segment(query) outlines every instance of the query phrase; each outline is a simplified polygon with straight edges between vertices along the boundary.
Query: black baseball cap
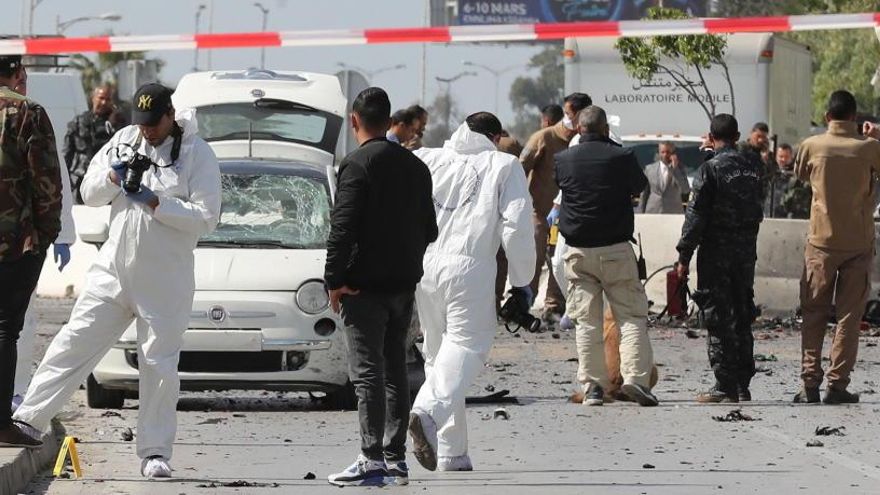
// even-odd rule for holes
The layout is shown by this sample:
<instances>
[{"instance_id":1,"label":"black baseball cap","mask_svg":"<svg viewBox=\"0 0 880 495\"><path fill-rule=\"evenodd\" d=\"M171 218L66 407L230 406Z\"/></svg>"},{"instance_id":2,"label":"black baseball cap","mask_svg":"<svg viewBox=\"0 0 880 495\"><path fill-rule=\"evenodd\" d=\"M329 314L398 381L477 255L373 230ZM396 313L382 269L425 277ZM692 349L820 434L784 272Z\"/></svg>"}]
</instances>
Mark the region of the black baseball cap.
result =
<instances>
[{"instance_id":1,"label":"black baseball cap","mask_svg":"<svg viewBox=\"0 0 880 495\"><path fill-rule=\"evenodd\" d=\"M165 115L172 107L172 102L171 98L173 90L163 85L156 83L149 83L140 87L135 94L132 103L132 124L152 126L157 124L163 115Z\"/></svg>"}]
</instances>

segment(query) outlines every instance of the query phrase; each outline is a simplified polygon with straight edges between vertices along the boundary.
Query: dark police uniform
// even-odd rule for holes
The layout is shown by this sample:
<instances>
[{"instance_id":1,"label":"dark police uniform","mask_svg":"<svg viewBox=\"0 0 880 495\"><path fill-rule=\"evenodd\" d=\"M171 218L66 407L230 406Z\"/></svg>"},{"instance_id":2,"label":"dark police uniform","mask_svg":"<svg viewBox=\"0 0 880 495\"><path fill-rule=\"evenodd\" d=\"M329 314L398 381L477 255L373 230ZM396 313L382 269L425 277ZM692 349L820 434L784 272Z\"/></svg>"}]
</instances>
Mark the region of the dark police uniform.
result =
<instances>
[{"instance_id":1,"label":"dark police uniform","mask_svg":"<svg viewBox=\"0 0 880 495\"><path fill-rule=\"evenodd\" d=\"M106 117L96 115L91 111L86 111L73 119L68 125L68 129L65 135L63 150L63 154L70 177L71 186L75 194L76 202L81 205L82 201L79 190L80 185L85 175L92 158L112 137L118 128Z\"/></svg>"},{"instance_id":2,"label":"dark police uniform","mask_svg":"<svg viewBox=\"0 0 880 495\"><path fill-rule=\"evenodd\" d=\"M763 219L764 181L765 166L751 153L744 153L729 147L719 150L716 156L702 165L694 184L692 198L687 208L685 221L677 248L680 262L687 266L699 245L699 252L697 261L698 289L695 298L703 311L709 336L708 343L709 360L716 377L718 390L735 397L738 387L747 388L755 371L751 325L756 315L753 293L757 237L760 223Z\"/></svg>"}]
</instances>

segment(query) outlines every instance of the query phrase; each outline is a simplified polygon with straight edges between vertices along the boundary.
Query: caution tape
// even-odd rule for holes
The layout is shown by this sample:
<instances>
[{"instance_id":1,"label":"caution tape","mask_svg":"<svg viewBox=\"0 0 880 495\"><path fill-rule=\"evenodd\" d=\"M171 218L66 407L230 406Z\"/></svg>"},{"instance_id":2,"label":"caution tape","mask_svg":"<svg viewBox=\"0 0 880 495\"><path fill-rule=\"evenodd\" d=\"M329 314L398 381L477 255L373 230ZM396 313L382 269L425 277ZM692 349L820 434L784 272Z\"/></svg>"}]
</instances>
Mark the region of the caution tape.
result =
<instances>
[{"instance_id":1,"label":"caution tape","mask_svg":"<svg viewBox=\"0 0 880 495\"><path fill-rule=\"evenodd\" d=\"M53 476L57 477L61 476L68 457L70 458L75 477L78 479L82 478L82 473L76 445L76 439L71 436L66 436L63 442L56 461L53 472Z\"/></svg>"},{"instance_id":2,"label":"caution tape","mask_svg":"<svg viewBox=\"0 0 880 495\"><path fill-rule=\"evenodd\" d=\"M326 30L179 35L113 36L71 38L55 37L0 40L0 55L13 54L25 55L100 52L159 51L233 48L292 47L358 45L398 43L444 43L501 42L554 40L569 37L631 37L696 34L723 34L761 32L778 32L874 28L880 25L880 13L842 14L669 20L647 21L649 20L495 25L368 29Z\"/></svg>"}]
</instances>

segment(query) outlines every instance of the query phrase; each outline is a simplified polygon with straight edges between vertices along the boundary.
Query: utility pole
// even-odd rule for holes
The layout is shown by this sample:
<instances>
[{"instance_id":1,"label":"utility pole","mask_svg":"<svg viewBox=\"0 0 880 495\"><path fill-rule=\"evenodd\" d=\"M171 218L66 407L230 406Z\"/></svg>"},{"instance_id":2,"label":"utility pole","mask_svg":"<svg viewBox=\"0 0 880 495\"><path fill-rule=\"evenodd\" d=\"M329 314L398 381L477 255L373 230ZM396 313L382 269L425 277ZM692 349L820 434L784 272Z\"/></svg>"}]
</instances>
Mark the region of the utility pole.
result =
<instances>
[{"instance_id":1,"label":"utility pole","mask_svg":"<svg viewBox=\"0 0 880 495\"><path fill-rule=\"evenodd\" d=\"M208 24L208 30L209 34L213 32L214 6L215 3L214 0L209 0L208 15L209 13ZM207 69L211 71L212 65L212 54L213 50L208 50L207 55Z\"/></svg>"},{"instance_id":2,"label":"utility pole","mask_svg":"<svg viewBox=\"0 0 880 495\"><path fill-rule=\"evenodd\" d=\"M194 34L198 35L200 28L200 20L201 14L207 7L203 4L199 4L195 13L195 23ZM194 61L193 70L197 72L199 69L199 51L197 46L194 51Z\"/></svg>"},{"instance_id":3,"label":"utility pole","mask_svg":"<svg viewBox=\"0 0 880 495\"><path fill-rule=\"evenodd\" d=\"M442 123L443 121L447 131L451 131L451 112L452 108L451 89L452 83L466 76L476 76L478 73L471 71L465 71L448 78L443 78L438 76L434 78L438 83L445 84L445 107L443 110Z\"/></svg>"},{"instance_id":4,"label":"utility pole","mask_svg":"<svg viewBox=\"0 0 880 495\"><path fill-rule=\"evenodd\" d=\"M421 43L420 76L420 104L426 106L427 65L427 43ZM425 0L424 11L424 16L423 23L425 27L430 27L431 0Z\"/></svg>"},{"instance_id":5,"label":"utility pole","mask_svg":"<svg viewBox=\"0 0 880 495\"><path fill-rule=\"evenodd\" d=\"M268 19L269 9L265 7L259 2L255 2L254 4L262 13L262 32L266 32ZM261 47L261 59L260 68L265 70L265 59L266 51L265 47Z\"/></svg>"}]
</instances>

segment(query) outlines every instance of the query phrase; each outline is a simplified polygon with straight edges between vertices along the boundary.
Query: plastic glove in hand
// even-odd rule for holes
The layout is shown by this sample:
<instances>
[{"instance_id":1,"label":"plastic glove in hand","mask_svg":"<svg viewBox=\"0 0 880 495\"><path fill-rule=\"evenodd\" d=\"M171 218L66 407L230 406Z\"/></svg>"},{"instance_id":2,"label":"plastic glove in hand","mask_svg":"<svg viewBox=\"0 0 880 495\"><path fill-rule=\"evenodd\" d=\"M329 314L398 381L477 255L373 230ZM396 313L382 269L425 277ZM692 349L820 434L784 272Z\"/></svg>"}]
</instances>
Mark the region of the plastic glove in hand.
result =
<instances>
[{"instance_id":1,"label":"plastic glove in hand","mask_svg":"<svg viewBox=\"0 0 880 495\"><path fill-rule=\"evenodd\" d=\"M114 183L121 184L123 181L125 176L126 170L126 163L118 162L111 165L111 169L117 179Z\"/></svg>"},{"instance_id":2,"label":"plastic glove in hand","mask_svg":"<svg viewBox=\"0 0 880 495\"><path fill-rule=\"evenodd\" d=\"M123 190L126 197L131 201L136 203L140 203L152 209L158 205L158 198L152 190L146 186L142 185L139 191L133 193Z\"/></svg>"},{"instance_id":3,"label":"plastic glove in hand","mask_svg":"<svg viewBox=\"0 0 880 495\"><path fill-rule=\"evenodd\" d=\"M553 226L558 219L560 213L560 209L558 206L554 206L549 214L546 218L548 226Z\"/></svg>"},{"instance_id":4,"label":"plastic glove in hand","mask_svg":"<svg viewBox=\"0 0 880 495\"><path fill-rule=\"evenodd\" d=\"M54 261L58 267L59 272L61 272L69 262L71 258L70 248L68 244L53 244L54 257Z\"/></svg>"},{"instance_id":5,"label":"plastic glove in hand","mask_svg":"<svg viewBox=\"0 0 880 495\"><path fill-rule=\"evenodd\" d=\"M513 288L511 292L516 291L521 293L521 295L525 297L526 301L528 301L528 305L531 306L534 302L535 296L530 286L525 286L523 287Z\"/></svg>"}]
</instances>

